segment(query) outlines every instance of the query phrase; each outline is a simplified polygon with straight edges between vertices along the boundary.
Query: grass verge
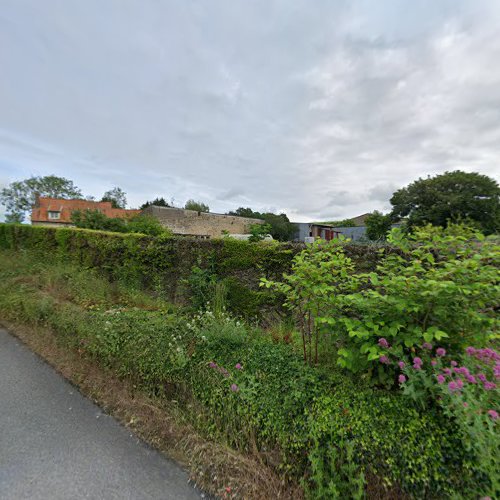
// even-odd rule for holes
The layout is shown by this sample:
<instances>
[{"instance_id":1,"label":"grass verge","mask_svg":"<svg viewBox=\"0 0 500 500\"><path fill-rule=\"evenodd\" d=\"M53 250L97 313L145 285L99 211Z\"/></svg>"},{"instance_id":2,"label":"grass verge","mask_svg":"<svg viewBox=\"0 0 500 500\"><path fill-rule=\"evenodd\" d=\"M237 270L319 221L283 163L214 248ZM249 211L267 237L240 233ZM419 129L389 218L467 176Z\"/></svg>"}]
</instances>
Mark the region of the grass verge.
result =
<instances>
[{"instance_id":1,"label":"grass verge","mask_svg":"<svg viewBox=\"0 0 500 500\"><path fill-rule=\"evenodd\" d=\"M174 403L163 398L152 397L138 387L130 380L116 377L112 371L103 367L78 351L61 346L53 332L46 328L21 325L0 319L0 324L13 334L89 398L146 442L183 466L189 473L191 481L207 493L224 498L266 499L271 498L304 498L300 487L284 481L262 462L204 438L188 423L181 409Z\"/></svg>"}]
</instances>

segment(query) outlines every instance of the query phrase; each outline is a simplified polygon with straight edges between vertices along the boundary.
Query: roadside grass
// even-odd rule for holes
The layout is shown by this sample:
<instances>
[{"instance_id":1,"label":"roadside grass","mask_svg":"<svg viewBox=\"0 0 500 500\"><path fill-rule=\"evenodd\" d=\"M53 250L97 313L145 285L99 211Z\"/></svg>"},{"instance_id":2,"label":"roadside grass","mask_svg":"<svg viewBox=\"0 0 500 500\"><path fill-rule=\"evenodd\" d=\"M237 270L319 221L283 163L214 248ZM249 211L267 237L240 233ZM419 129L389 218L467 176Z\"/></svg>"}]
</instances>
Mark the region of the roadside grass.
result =
<instances>
[{"instance_id":1,"label":"roadside grass","mask_svg":"<svg viewBox=\"0 0 500 500\"><path fill-rule=\"evenodd\" d=\"M104 364L102 358L96 358L77 339L78 327L88 323L88 314L133 311L158 312L166 322L178 308L163 300L154 298L142 291L130 289L120 284L111 284L92 269L81 269L74 265L51 259L40 260L38 256L28 252L0 251L0 322L91 399L150 444L187 468L191 481L208 493L221 498L303 498L302 488L292 481L283 479L254 455L234 451L226 445L207 438L193 426L191 412L196 403L192 400L185 405L178 404L179 388L166 382L161 388L148 385L147 381L122 369L117 372L112 362Z\"/></svg>"}]
</instances>

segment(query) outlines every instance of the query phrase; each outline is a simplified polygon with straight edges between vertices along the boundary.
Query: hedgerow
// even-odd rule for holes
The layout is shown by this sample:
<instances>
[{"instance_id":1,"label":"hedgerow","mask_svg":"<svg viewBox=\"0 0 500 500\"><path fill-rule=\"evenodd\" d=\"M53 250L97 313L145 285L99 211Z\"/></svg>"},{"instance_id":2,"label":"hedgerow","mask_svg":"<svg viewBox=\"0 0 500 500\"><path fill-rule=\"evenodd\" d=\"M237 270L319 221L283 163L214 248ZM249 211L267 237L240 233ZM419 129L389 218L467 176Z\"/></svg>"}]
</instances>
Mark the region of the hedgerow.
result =
<instances>
[{"instance_id":1,"label":"hedgerow","mask_svg":"<svg viewBox=\"0 0 500 500\"><path fill-rule=\"evenodd\" d=\"M248 318L263 316L266 310L282 310L277 293L259 288L259 278L277 279L290 270L293 257L304 248L302 244L268 242L254 243L227 238L208 240L164 236L154 237L137 234L126 234L80 229L8 224L0 224L0 248L37 251L46 256L57 256L60 260L76 263L85 267L97 269L105 274L111 281L123 283L128 286L151 291L172 301L185 304L189 303L194 296L189 283L195 269L203 269L208 281L225 282L227 290L228 308L234 314ZM373 269L378 260L378 249L373 246L346 245L346 249L360 271ZM200 301L200 297L194 297L195 303Z\"/></svg>"}]
</instances>

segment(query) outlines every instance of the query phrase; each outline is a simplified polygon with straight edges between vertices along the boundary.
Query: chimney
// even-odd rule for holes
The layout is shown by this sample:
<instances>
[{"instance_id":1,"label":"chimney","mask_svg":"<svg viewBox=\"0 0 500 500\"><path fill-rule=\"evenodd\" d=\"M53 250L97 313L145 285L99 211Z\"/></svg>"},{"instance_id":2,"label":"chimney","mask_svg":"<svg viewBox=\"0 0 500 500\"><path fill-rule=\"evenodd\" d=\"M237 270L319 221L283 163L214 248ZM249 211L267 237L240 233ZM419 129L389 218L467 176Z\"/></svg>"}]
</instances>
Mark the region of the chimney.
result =
<instances>
[{"instance_id":1,"label":"chimney","mask_svg":"<svg viewBox=\"0 0 500 500\"><path fill-rule=\"evenodd\" d=\"M34 206L35 208L39 208L40 206L40 194L39 192L35 192L34 194L35 202Z\"/></svg>"}]
</instances>

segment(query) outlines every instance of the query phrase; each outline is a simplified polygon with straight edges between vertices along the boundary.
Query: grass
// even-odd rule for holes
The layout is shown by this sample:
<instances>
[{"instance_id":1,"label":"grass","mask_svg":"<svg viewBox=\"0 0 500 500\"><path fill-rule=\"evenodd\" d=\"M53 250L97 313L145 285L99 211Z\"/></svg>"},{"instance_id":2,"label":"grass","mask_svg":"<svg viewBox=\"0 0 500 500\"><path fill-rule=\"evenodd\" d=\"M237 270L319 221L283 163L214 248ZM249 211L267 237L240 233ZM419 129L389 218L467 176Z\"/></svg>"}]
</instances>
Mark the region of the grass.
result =
<instances>
[{"instance_id":1,"label":"grass","mask_svg":"<svg viewBox=\"0 0 500 500\"><path fill-rule=\"evenodd\" d=\"M283 480L271 469L254 456L234 451L225 445L206 438L194 428L188 411L174 399L166 397L169 387L160 395L155 395L131 376L121 376L79 346L75 345L53 327L47 326L45 319L57 309L60 316L71 316L73 326L85 320L85 315L109 311L139 311L162 314L163 318L173 317L179 311L171 304L138 290L131 289L119 283L111 283L91 269L83 269L73 265L39 257L31 253L0 251L0 322L90 398L147 442L186 467L190 474L191 480L207 492L220 497L231 498L244 494L245 498L300 498L304 495L298 485Z\"/></svg>"}]
</instances>

